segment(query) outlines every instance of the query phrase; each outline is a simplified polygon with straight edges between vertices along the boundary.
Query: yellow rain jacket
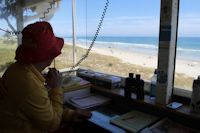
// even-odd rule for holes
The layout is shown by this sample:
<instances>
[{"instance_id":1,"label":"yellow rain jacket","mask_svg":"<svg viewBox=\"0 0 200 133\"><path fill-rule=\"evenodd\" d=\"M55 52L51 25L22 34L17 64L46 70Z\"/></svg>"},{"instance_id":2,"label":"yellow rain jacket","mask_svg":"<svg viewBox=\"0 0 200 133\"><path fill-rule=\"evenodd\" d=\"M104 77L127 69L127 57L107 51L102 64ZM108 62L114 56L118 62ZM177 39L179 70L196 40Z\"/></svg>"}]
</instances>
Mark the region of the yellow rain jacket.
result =
<instances>
[{"instance_id":1,"label":"yellow rain jacket","mask_svg":"<svg viewBox=\"0 0 200 133\"><path fill-rule=\"evenodd\" d=\"M54 130L58 128L63 114L63 94L62 90L58 88L52 89L48 92L44 84L45 80L38 70L32 65L23 65L16 62L9 67L0 80L0 133L43 133ZM72 113L67 111L66 113ZM66 114L63 116L67 116Z\"/></svg>"}]
</instances>

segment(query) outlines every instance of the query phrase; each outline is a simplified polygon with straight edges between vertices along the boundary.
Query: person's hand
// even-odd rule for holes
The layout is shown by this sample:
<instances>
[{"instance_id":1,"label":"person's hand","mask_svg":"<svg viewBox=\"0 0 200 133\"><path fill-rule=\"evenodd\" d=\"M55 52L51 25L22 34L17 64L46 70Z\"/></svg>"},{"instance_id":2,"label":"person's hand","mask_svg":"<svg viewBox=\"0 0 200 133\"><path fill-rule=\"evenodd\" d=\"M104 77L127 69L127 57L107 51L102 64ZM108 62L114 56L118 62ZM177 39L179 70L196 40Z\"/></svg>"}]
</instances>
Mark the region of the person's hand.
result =
<instances>
[{"instance_id":1,"label":"person's hand","mask_svg":"<svg viewBox=\"0 0 200 133\"><path fill-rule=\"evenodd\" d=\"M59 71L54 68L49 68L49 71L46 77L46 83L47 87L51 89L56 88L60 88L62 83L62 76L60 72L59 74Z\"/></svg>"},{"instance_id":2,"label":"person's hand","mask_svg":"<svg viewBox=\"0 0 200 133\"><path fill-rule=\"evenodd\" d=\"M92 115L90 111L82 109L77 109L75 110L73 116L74 114L73 119L73 121L76 122L81 122L81 121L89 119Z\"/></svg>"}]
</instances>

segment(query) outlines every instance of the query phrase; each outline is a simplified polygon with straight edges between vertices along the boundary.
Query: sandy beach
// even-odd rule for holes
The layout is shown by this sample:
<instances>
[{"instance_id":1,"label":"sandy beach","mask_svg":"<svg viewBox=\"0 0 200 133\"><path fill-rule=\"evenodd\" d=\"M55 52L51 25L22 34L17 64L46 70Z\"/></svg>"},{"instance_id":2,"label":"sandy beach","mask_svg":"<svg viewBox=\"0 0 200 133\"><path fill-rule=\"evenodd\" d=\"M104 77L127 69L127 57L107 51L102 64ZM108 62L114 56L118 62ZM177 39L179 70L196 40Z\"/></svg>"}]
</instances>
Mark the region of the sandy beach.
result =
<instances>
[{"instance_id":1,"label":"sandy beach","mask_svg":"<svg viewBox=\"0 0 200 133\"><path fill-rule=\"evenodd\" d=\"M135 52L133 53L125 51L111 47L100 48L98 47L93 47L90 54L89 55L86 60L85 60L78 66L85 68L105 73L126 77L128 76L128 73L132 72L130 73L140 74L142 79L149 82L153 74L155 68L157 68L157 56L149 55ZM182 88L182 89L191 90L192 88L193 80L197 78L198 74L199 74L200 62L184 60L177 60L176 70L175 77L175 87ZM58 57L56 63L56 67L61 69L62 68L71 67L72 65L73 60L72 55L72 45L68 43L65 44L62 54ZM77 55L77 61L85 55L87 46L81 44L77 44L77 52L76 57Z\"/></svg>"},{"instance_id":2,"label":"sandy beach","mask_svg":"<svg viewBox=\"0 0 200 133\"><path fill-rule=\"evenodd\" d=\"M142 53L122 51L121 49L115 49L117 48L106 46L108 47L100 48L95 46L91 51L87 59L83 61L80 65L80 67L87 68L92 70L99 71L105 73L117 75L125 77L127 77L130 72L141 75L141 78L149 82L153 74L155 68L157 68L157 55L153 56L152 54L142 54ZM198 74L199 74L200 62L184 60L177 60L176 70L175 77L175 86L189 90L191 90L192 86L193 80L197 78ZM72 55L72 47L71 43L66 43L66 45L64 46L62 54L57 58L56 59L56 66L58 69L69 68L72 66L73 59ZM15 45L11 45L7 46L1 45L2 51L1 50L1 55L10 55L8 56L0 56L4 58L0 58L1 62L0 64L1 72L2 74L7 64L14 59L14 52L16 48L16 46ZM87 46L83 45L77 44L77 61L85 55Z\"/></svg>"},{"instance_id":3,"label":"sandy beach","mask_svg":"<svg viewBox=\"0 0 200 133\"><path fill-rule=\"evenodd\" d=\"M134 52L134 53L122 51L118 49L110 47L106 48L100 48L94 47L91 52L100 54L104 55L111 56L115 57L121 60L122 62L127 63L133 64L145 67L152 68L156 68L157 66L157 60L158 60L156 56L144 54ZM179 73L184 74L187 76L196 78L200 73L199 69L200 67L200 62L187 60L179 60L179 58L176 62L176 72ZM78 46L84 48L86 47L84 46L79 44Z\"/></svg>"}]
</instances>

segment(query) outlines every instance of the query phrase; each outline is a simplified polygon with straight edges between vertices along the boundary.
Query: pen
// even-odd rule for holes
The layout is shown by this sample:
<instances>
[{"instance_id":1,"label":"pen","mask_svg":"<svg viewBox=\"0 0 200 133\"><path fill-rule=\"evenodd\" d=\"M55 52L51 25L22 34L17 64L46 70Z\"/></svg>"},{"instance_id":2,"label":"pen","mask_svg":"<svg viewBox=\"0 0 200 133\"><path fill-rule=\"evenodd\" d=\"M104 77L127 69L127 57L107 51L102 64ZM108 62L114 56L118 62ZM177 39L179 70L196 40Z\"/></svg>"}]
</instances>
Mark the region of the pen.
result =
<instances>
[{"instance_id":1,"label":"pen","mask_svg":"<svg viewBox=\"0 0 200 133\"><path fill-rule=\"evenodd\" d=\"M56 64L55 63L55 58L53 61L54 65L54 69Z\"/></svg>"},{"instance_id":2,"label":"pen","mask_svg":"<svg viewBox=\"0 0 200 133\"><path fill-rule=\"evenodd\" d=\"M123 120L129 120L135 118L135 116L131 116L127 117L121 119Z\"/></svg>"}]
</instances>

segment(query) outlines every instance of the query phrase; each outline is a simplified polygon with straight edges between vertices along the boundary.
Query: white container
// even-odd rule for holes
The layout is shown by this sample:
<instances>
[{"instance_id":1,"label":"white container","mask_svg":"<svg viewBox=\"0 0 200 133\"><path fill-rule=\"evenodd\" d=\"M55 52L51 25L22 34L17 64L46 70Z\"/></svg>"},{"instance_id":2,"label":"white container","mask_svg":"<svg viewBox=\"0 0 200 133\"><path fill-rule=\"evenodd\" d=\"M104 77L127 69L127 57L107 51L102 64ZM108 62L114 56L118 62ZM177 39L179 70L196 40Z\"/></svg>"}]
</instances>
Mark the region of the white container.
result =
<instances>
[{"instance_id":1,"label":"white container","mask_svg":"<svg viewBox=\"0 0 200 133\"><path fill-rule=\"evenodd\" d=\"M156 95L157 81L157 69L155 69L154 74L151 78L151 82L150 91L150 97L151 99L155 99Z\"/></svg>"},{"instance_id":2,"label":"white container","mask_svg":"<svg viewBox=\"0 0 200 133\"><path fill-rule=\"evenodd\" d=\"M199 75L197 79L193 81L193 88L192 95L191 99L190 108L192 112L199 112L200 114L200 77Z\"/></svg>"}]
</instances>

